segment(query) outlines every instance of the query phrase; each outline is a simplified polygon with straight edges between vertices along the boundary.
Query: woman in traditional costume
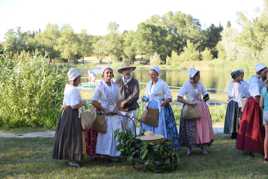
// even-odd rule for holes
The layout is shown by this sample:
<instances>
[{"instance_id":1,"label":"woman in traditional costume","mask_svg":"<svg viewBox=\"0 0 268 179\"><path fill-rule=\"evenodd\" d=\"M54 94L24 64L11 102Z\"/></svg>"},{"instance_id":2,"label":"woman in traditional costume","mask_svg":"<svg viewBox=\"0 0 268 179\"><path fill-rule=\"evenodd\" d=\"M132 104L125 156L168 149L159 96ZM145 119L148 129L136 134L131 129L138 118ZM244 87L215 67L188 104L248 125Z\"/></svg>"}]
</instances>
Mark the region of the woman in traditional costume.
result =
<instances>
[{"instance_id":1,"label":"woman in traditional costume","mask_svg":"<svg viewBox=\"0 0 268 179\"><path fill-rule=\"evenodd\" d=\"M117 130L121 130L122 128L122 117L118 115L117 114L118 109L117 108L117 104L119 100L118 96L119 94L119 89L116 83L112 80L114 76L113 71L110 67L106 67L103 71L103 81L102 79L97 87L96 87L94 95L92 100L92 104L96 107L97 111L102 112L105 114L105 118L107 126L107 129L105 133L98 133L97 137L96 150L96 154L102 155L110 157L119 157L121 153L117 150L117 146L118 142L116 139L114 132Z\"/></svg>"},{"instance_id":2,"label":"woman in traditional costume","mask_svg":"<svg viewBox=\"0 0 268 179\"><path fill-rule=\"evenodd\" d=\"M185 82L181 89L179 91L177 99L180 102L184 104L183 109L187 105L195 106L196 111L199 115L199 117L195 119L184 119L181 114L180 124L180 128L179 132L180 144L187 147L187 155L191 155L193 146L199 146L201 149L203 154L208 154L207 146L211 144L213 141L214 136L213 132L211 116L207 105L205 101L209 99L208 93L202 83L200 83L200 71L192 67L189 71L189 80Z\"/></svg>"},{"instance_id":3,"label":"woman in traditional costume","mask_svg":"<svg viewBox=\"0 0 268 179\"><path fill-rule=\"evenodd\" d=\"M82 141L81 122L79 116L79 108L82 107L83 103L81 99L80 92L78 86L80 83L80 74L79 69L71 68L68 73L69 84L65 86L64 94L63 107L64 109L57 126L55 137L55 141L53 151L53 159L62 160L68 160L69 166L76 167L80 166L78 162L82 159Z\"/></svg>"},{"instance_id":4,"label":"woman in traditional costume","mask_svg":"<svg viewBox=\"0 0 268 179\"><path fill-rule=\"evenodd\" d=\"M143 132L150 131L154 133L155 134L161 135L165 138L171 140L174 149L178 150L179 148L179 138L175 119L172 108L171 109L170 103L172 100L172 98L170 90L166 82L161 79L160 80L159 74L160 76L160 68L158 67L152 67L149 72L149 77L150 75L151 80L147 83L145 91L145 99L146 97L149 105L151 102L155 102L156 106L157 107L159 111L158 126L154 127L144 123L141 123L141 129Z\"/></svg>"},{"instance_id":5,"label":"woman in traditional costume","mask_svg":"<svg viewBox=\"0 0 268 179\"><path fill-rule=\"evenodd\" d=\"M248 98L246 103L240 120L240 124L239 131L237 137L236 147L237 149L248 153L253 156L253 153L263 153L264 139L264 130L262 125L261 114L260 102L261 90L265 85L264 82L266 79L266 74L268 70L266 66L262 64L257 64L256 67L256 75L253 76L249 81L249 88L250 96L252 96Z\"/></svg>"},{"instance_id":6,"label":"woman in traditional costume","mask_svg":"<svg viewBox=\"0 0 268 179\"><path fill-rule=\"evenodd\" d=\"M232 80L233 79L231 83L229 84L227 92L228 96L228 100L226 113L225 117L224 134L226 134L230 135L232 139L235 139L237 135L238 127L239 123L239 119L241 115L242 101L242 99L240 89L241 89L240 84L241 86L240 82L242 78L242 74L240 70L236 70L231 73Z\"/></svg>"}]
</instances>

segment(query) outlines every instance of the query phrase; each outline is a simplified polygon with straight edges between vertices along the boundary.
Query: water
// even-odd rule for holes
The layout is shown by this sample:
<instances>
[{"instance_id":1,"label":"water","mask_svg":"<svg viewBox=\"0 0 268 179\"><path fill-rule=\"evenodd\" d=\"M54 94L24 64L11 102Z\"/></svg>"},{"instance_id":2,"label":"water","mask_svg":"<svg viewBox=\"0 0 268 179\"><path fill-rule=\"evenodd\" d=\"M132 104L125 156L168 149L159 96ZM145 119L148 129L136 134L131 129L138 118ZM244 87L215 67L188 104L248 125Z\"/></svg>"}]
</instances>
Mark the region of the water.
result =
<instances>
[{"instance_id":1,"label":"water","mask_svg":"<svg viewBox=\"0 0 268 179\"><path fill-rule=\"evenodd\" d=\"M211 98L210 102L215 105L223 104L226 100L226 96L225 92L224 92L227 86L230 79L229 73L226 73L221 70L217 70L213 68L209 70L201 71L201 81L208 90L210 92ZM164 70L161 70L160 78L167 82L170 87L172 91L173 97L176 97L176 95L179 89L183 84L184 82L188 80L188 73L186 69L176 70L169 70L163 69ZM148 82L149 78L147 69L137 69L133 72L135 77L139 82L141 87L141 91L145 88L145 84ZM93 69L97 74L97 79L101 79L101 72L102 72L101 68L95 68L97 69ZM84 76L83 81L86 81L87 71L86 69L82 69L82 76ZM119 78L121 74L118 74L115 70L115 78Z\"/></svg>"}]
</instances>

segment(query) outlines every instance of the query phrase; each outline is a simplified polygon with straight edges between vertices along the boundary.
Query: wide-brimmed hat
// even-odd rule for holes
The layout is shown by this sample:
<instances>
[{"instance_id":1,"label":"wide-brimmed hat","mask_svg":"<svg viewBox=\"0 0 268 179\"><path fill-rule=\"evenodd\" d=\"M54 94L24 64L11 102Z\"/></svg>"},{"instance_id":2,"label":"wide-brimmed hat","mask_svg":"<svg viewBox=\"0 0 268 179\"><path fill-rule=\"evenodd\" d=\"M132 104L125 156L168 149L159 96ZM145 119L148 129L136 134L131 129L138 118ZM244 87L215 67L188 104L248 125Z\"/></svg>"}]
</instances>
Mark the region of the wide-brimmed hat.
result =
<instances>
[{"instance_id":1,"label":"wide-brimmed hat","mask_svg":"<svg viewBox=\"0 0 268 179\"><path fill-rule=\"evenodd\" d=\"M133 71L137 68L133 66L124 66L120 68L119 67L118 72L121 73L126 70L130 70Z\"/></svg>"}]
</instances>

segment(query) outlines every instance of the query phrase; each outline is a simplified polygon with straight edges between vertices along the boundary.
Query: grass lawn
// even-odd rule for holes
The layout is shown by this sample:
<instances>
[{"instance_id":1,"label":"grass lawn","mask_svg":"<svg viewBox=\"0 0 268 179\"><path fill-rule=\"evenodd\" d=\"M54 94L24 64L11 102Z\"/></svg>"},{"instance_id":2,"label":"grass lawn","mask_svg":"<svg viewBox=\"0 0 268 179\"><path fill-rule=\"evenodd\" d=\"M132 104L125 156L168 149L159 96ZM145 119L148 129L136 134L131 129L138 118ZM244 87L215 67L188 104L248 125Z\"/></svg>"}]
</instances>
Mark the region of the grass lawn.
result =
<instances>
[{"instance_id":1,"label":"grass lawn","mask_svg":"<svg viewBox=\"0 0 268 179\"><path fill-rule=\"evenodd\" d=\"M179 168L175 172L164 174L159 174L140 172L135 170L128 163L109 163L91 162L83 161L83 167L78 169L71 168L67 167L63 161L53 161L51 158L51 152L53 144L53 139L47 139L36 138L32 139L0 139L0 178L82 178L93 178L118 179L122 178L145 179L157 178L161 179L182 178L268 178L268 164L263 163L262 156L258 155L254 158L245 155L235 150L234 145L234 141L218 136L213 145L211 146L209 155L205 156L199 154L199 150L195 150L194 155L188 158L185 154L185 149L180 149L180 161Z\"/></svg>"}]
</instances>

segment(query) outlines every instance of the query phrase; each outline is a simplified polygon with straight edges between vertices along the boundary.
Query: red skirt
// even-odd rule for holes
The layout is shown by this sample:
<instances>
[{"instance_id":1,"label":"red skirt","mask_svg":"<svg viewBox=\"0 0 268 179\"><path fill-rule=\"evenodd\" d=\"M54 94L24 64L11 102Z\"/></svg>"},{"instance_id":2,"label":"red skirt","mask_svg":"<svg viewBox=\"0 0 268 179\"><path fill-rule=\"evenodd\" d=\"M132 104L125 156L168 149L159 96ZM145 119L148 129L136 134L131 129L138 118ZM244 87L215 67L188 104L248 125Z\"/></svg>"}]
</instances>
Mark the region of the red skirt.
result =
<instances>
[{"instance_id":1,"label":"red skirt","mask_svg":"<svg viewBox=\"0 0 268 179\"><path fill-rule=\"evenodd\" d=\"M262 125L261 118L261 111L259 105L259 103L253 97L249 97L245 105L245 107L240 120L240 125L237 137L236 145L236 149L248 152L259 153L263 154L264 140L264 129Z\"/></svg>"},{"instance_id":2,"label":"red skirt","mask_svg":"<svg viewBox=\"0 0 268 179\"><path fill-rule=\"evenodd\" d=\"M86 151L89 156L95 156L96 154L96 147L97 137L97 133L96 131L92 129L88 129L86 132L85 138L86 144Z\"/></svg>"}]
</instances>

